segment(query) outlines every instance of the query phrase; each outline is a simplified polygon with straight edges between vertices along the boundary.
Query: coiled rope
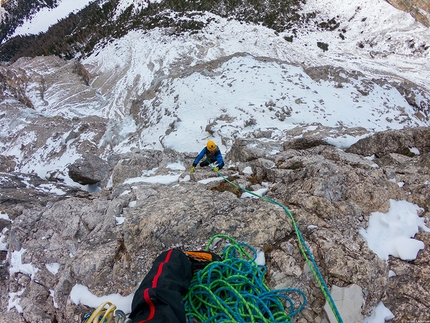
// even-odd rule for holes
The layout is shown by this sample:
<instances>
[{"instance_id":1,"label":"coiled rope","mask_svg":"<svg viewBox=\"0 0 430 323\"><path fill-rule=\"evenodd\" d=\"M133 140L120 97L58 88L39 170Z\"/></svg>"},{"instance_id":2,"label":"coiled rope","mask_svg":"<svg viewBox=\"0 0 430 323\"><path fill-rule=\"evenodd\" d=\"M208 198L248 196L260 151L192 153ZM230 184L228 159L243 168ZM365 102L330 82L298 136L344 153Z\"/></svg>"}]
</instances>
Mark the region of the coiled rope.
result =
<instances>
[{"instance_id":1,"label":"coiled rope","mask_svg":"<svg viewBox=\"0 0 430 323\"><path fill-rule=\"evenodd\" d=\"M218 171L215 172L227 182L239 189L245 192L279 206L283 209L291 220L298 240L298 244L302 254L318 284L335 317L338 323L343 323L342 317L339 312L328 288L315 260L302 235L291 212L282 204L274 200L247 190L236 184L232 182Z\"/></svg>"},{"instance_id":2,"label":"coiled rope","mask_svg":"<svg viewBox=\"0 0 430 323\"><path fill-rule=\"evenodd\" d=\"M240 243L225 235L220 234L212 237L205 248L208 252L212 243L216 238L226 238L230 244L224 248L222 255L223 261L212 262L194 275L187 294L184 299L186 315L191 323L194 317L201 322L207 323L212 322L234 323L257 322L266 323L279 322L291 322L291 318L302 310L306 303L306 297L302 290L291 288L271 290L263 283L266 270L265 266L256 264L257 252L250 246L244 243ZM301 305L296 309L293 299L288 296L292 294L297 298L302 297ZM288 314L285 309L289 309Z\"/></svg>"}]
</instances>

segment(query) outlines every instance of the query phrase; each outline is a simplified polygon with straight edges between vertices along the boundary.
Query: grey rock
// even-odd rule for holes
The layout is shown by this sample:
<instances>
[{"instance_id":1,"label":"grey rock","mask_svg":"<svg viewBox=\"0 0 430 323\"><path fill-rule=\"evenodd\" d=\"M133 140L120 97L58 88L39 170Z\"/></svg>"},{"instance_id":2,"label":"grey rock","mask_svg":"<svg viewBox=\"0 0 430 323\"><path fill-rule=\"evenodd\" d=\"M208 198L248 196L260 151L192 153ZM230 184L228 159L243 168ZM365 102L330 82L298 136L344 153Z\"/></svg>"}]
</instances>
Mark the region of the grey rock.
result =
<instances>
[{"instance_id":1,"label":"grey rock","mask_svg":"<svg viewBox=\"0 0 430 323\"><path fill-rule=\"evenodd\" d=\"M83 185L90 185L99 183L104 180L108 173L108 163L99 157L89 153L85 153L81 158L77 160L72 164L68 166L68 173L71 179Z\"/></svg>"},{"instance_id":2,"label":"grey rock","mask_svg":"<svg viewBox=\"0 0 430 323\"><path fill-rule=\"evenodd\" d=\"M345 151L366 156L370 156L374 155L377 157L381 157L390 153L397 153L411 156L415 154L410 148L417 148L421 154L428 153L430 150L430 127L419 127L415 128L407 128L403 130L392 130L381 132L360 140Z\"/></svg>"},{"instance_id":3,"label":"grey rock","mask_svg":"<svg viewBox=\"0 0 430 323\"><path fill-rule=\"evenodd\" d=\"M239 139L234 141L232 147L229 151L225 156L227 160L230 160L234 162L248 162L259 158L263 158L269 154L273 151L279 152L279 151L283 150L279 142L274 141L266 142L258 140L246 139Z\"/></svg>"},{"instance_id":4,"label":"grey rock","mask_svg":"<svg viewBox=\"0 0 430 323\"><path fill-rule=\"evenodd\" d=\"M354 284L343 288L340 288L334 285L331 291L331 295L344 322L353 323L363 323L363 316L361 313L361 308L364 302L363 297L363 292L361 287ZM324 308L328 316L331 323L339 322L334 314L328 302L327 302Z\"/></svg>"}]
</instances>

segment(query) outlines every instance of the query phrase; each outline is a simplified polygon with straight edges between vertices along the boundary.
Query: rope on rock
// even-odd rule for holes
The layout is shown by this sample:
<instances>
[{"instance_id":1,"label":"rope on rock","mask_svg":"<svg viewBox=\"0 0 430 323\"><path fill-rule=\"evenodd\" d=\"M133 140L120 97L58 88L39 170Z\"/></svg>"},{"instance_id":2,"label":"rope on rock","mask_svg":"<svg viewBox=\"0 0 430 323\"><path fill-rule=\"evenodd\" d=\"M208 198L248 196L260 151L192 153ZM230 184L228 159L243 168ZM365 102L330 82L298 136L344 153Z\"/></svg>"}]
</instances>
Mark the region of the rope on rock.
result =
<instances>
[{"instance_id":1,"label":"rope on rock","mask_svg":"<svg viewBox=\"0 0 430 323\"><path fill-rule=\"evenodd\" d=\"M274 200L247 190L236 184L232 182L218 171L215 172L227 182L239 189L254 196L262 199L279 206L283 209L291 220L298 240L298 244L302 254L318 284L335 317L336 317L338 323L344 323L329 290L314 258L312 253L306 243L299 229L293 216L289 210L285 206L278 202Z\"/></svg>"},{"instance_id":2,"label":"rope on rock","mask_svg":"<svg viewBox=\"0 0 430 323\"><path fill-rule=\"evenodd\" d=\"M266 272L265 266L256 264L257 252L250 246L244 243L240 243L225 235L212 236L207 246L207 252L214 240L218 238L226 238L230 244L224 248L222 256L224 260L212 262L194 275L187 294L184 298L186 313L190 323L194 318L204 323L215 322L231 323L262 322L270 323L277 322L291 322L291 318L301 311L306 303L306 297L302 290L291 288L271 290L263 283ZM287 295L291 295L297 298L302 297L300 306L296 308L293 299Z\"/></svg>"}]
</instances>

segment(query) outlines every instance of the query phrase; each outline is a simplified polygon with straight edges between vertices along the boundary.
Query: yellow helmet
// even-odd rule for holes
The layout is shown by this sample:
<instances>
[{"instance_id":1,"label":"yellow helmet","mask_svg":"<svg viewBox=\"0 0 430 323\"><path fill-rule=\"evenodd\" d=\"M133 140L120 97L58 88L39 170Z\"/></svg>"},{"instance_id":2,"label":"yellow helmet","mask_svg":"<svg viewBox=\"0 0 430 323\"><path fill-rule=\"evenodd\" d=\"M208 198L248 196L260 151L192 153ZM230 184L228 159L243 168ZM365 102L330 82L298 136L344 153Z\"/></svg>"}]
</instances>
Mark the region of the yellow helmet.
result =
<instances>
[{"instance_id":1,"label":"yellow helmet","mask_svg":"<svg viewBox=\"0 0 430 323\"><path fill-rule=\"evenodd\" d=\"M215 151L216 147L217 147L215 143L211 140L210 139L207 143L206 148L210 151L212 152Z\"/></svg>"}]
</instances>

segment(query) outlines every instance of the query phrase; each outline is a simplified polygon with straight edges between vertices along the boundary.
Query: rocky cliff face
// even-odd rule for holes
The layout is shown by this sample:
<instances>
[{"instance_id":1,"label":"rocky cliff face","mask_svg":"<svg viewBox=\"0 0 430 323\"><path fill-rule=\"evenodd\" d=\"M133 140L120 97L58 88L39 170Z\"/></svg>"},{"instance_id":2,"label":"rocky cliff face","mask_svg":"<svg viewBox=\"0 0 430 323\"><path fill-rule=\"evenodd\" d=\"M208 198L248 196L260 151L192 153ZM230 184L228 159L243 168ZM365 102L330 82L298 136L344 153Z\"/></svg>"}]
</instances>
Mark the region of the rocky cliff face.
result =
<instances>
[{"instance_id":1,"label":"rocky cliff face","mask_svg":"<svg viewBox=\"0 0 430 323\"><path fill-rule=\"evenodd\" d=\"M387 0L388 3L399 9L409 13L418 21L424 25L428 27L430 26L430 3L425 0Z\"/></svg>"},{"instance_id":2,"label":"rocky cliff face","mask_svg":"<svg viewBox=\"0 0 430 323\"><path fill-rule=\"evenodd\" d=\"M8 252L2 252L0 305L4 322L80 322L80 316L90 310L87 306L72 304L69 293L76 284L87 286L92 293L99 296L119 293L125 296L133 292L157 255L168 248L202 249L211 236L218 233L226 234L264 250L268 269L267 282L271 288L283 286L301 288L308 298L308 306L297 316L298 322L327 322L323 296L299 251L291 221L280 207L260 199L239 198L242 193L225 181L203 181L217 174L199 168L191 178L186 171L173 185L143 183L142 172L156 169L154 176L173 174L169 164L179 162L189 166L193 157L173 151L135 150L126 154L113 156L105 172L105 186L97 192L90 193L69 189L63 184L24 174L1 173L1 211L8 214L8 219L0 220L1 227ZM360 322L382 300L395 316L394 322L427 319L430 295L428 269L430 254L428 247L420 252L416 260L408 262L392 257L387 261L381 260L369 247L358 231L366 227L371 212L388 212L389 199L406 200L421 207L421 215L429 226L430 164L429 128L418 128L401 131L390 131L362 140L345 152L314 137L283 141L237 140L226 157L227 166L221 173L237 184L249 190L267 189L267 196L287 206L292 213L319 266L328 285L344 288L354 286L361 287L360 302L350 311L355 313L354 322ZM421 231L415 238L430 244L430 234ZM85 173L85 164L91 169L95 164L82 160L79 169ZM58 264L57 272L48 269L51 264ZM26 266L19 266L16 254L21 254L20 262ZM390 269L397 275L389 278ZM372 160L365 156L377 156Z\"/></svg>"}]
</instances>

